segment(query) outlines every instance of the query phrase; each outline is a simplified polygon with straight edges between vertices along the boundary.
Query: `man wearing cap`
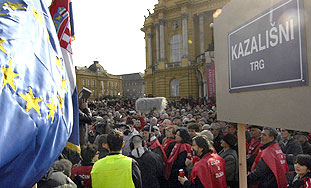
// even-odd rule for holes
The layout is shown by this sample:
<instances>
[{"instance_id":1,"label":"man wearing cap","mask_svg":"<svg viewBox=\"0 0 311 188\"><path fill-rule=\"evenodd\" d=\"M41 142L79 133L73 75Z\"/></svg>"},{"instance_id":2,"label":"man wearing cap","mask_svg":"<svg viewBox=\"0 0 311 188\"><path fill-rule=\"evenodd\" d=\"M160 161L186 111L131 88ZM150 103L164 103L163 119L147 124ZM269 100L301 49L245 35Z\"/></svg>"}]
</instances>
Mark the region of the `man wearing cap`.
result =
<instances>
[{"instance_id":1,"label":"man wearing cap","mask_svg":"<svg viewBox=\"0 0 311 188\"><path fill-rule=\"evenodd\" d=\"M247 150L247 154L246 158L247 160L247 168L249 172L251 168L253 163L259 152L261 145L261 141L260 139L262 128L263 127L252 125L250 127L250 134L252 139L249 145Z\"/></svg>"},{"instance_id":2,"label":"man wearing cap","mask_svg":"<svg viewBox=\"0 0 311 188\"><path fill-rule=\"evenodd\" d=\"M296 133L295 138L300 142L303 152L303 154L307 154L311 155L311 145L308 141L308 138L307 137L309 133L305 132L302 132L300 131Z\"/></svg>"},{"instance_id":3,"label":"man wearing cap","mask_svg":"<svg viewBox=\"0 0 311 188\"><path fill-rule=\"evenodd\" d=\"M247 183L253 187L264 188L287 188L287 183L286 174L289 170L287 165L285 156L277 142L276 139L278 135L277 131L273 128L265 127L262 132L261 137L261 145L260 150L253 164L251 169L251 173L247 177Z\"/></svg>"},{"instance_id":4,"label":"man wearing cap","mask_svg":"<svg viewBox=\"0 0 311 188\"><path fill-rule=\"evenodd\" d=\"M222 149L221 145L221 141L223 137L223 133L219 123L213 123L211 124L209 129L214 136L213 145L217 153L221 151Z\"/></svg>"},{"instance_id":5,"label":"man wearing cap","mask_svg":"<svg viewBox=\"0 0 311 188\"><path fill-rule=\"evenodd\" d=\"M294 169L294 164L293 162L296 155L304 153L303 152L301 146L298 140L296 140L293 136L294 132L293 130L285 129L282 128L281 131L281 136L282 140L279 143L280 146L282 150L286 157L287 163L290 171L293 171Z\"/></svg>"},{"instance_id":6,"label":"man wearing cap","mask_svg":"<svg viewBox=\"0 0 311 188\"><path fill-rule=\"evenodd\" d=\"M224 148L219 152L219 156L223 158L225 161L225 172L226 180L228 187L233 188L238 188L239 183L238 182L238 157L236 152L234 149L237 142L237 137L234 135L230 133L227 133L223 138L221 142L221 146Z\"/></svg>"}]
</instances>

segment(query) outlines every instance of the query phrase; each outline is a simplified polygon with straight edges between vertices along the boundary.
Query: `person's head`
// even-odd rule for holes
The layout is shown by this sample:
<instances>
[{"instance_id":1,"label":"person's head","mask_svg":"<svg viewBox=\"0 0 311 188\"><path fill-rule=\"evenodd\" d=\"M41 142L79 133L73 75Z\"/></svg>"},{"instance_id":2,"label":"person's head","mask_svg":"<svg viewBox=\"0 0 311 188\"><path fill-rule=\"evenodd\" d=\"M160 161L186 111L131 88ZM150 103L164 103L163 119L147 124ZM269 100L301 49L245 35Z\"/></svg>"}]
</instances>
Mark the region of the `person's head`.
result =
<instances>
[{"instance_id":1,"label":"person's head","mask_svg":"<svg viewBox=\"0 0 311 188\"><path fill-rule=\"evenodd\" d=\"M145 126L142 130L143 134L143 138L147 141L148 141L150 136L150 131L149 133L150 129L150 124L149 126ZM153 127L152 129L151 127L151 133L155 132L154 131Z\"/></svg>"},{"instance_id":2,"label":"person's head","mask_svg":"<svg viewBox=\"0 0 311 188\"><path fill-rule=\"evenodd\" d=\"M157 126L153 126L154 132L155 137L156 136L160 136L161 135L160 130Z\"/></svg>"},{"instance_id":3,"label":"person's head","mask_svg":"<svg viewBox=\"0 0 311 188\"><path fill-rule=\"evenodd\" d=\"M202 130L209 130L210 126L209 124L205 124L202 126Z\"/></svg>"},{"instance_id":4,"label":"person's head","mask_svg":"<svg viewBox=\"0 0 311 188\"><path fill-rule=\"evenodd\" d=\"M311 156L307 154L297 154L299 155L295 156L294 160L294 164L295 172L301 177L302 177L308 173L310 173L311 167Z\"/></svg>"},{"instance_id":5,"label":"person's head","mask_svg":"<svg viewBox=\"0 0 311 188\"><path fill-rule=\"evenodd\" d=\"M221 141L221 146L226 149L229 148L233 149L237 142L237 137L234 135L230 133L227 133L223 138Z\"/></svg>"},{"instance_id":6,"label":"person's head","mask_svg":"<svg viewBox=\"0 0 311 188\"><path fill-rule=\"evenodd\" d=\"M177 129L176 132L176 136L175 134L176 140L176 141L182 143L186 143L191 144L191 138L187 130L185 129Z\"/></svg>"},{"instance_id":7,"label":"person's head","mask_svg":"<svg viewBox=\"0 0 311 188\"><path fill-rule=\"evenodd\" d=\"M117 130L113 130L108 134L107 138L107 142L109 149L110 153L113 152L120 152L124 144L123 139L123 133Z\"/></svg>"},{"instance_id":8,"label":"person's head","mask_svg":"<svg viewBox=\"0 0 311 188\"><path fill-rule=\"evenodd\" d=\"M209 142L206 136L204 135L199 135L195 137L192 140L192 148L195 153L196 156L202 156L210 152L213 152L213 150L210 143Z\"/></svg>"},{"instance_id":9,"label":"person's head","mask_svg":"<svg viewBox=\"0 0 311 188\"><path fill-rule=\"evenodd\" d=\"M219 124L220 123L212 123L209 128L209 129L212 133L214 135L214 139L215 138L219 135L221 128Z\"/></svg>"},{"instance_id":10,"label":"person's head","mask_svg":"<svg viewBox=\"0 0 311 188\"><path fill-rule=\"evenodd\" d=\"M134 121L134 125L135 123L134 127L138 129L141 127L141 121L137 119L135 120Z\"/></svg>"},{"instance_id":11,"label":"person's head","mask_svg":"<svg viewBox=\"0 0 311 188\"><path fill-rule=\"evenodd\" d=\"M251 126L250 127L250 132L251 138L256 139L260 138L262 130L262 127L253 125Z\"/></svg>"},{"instance_id":12,"label":"person's head","mask_svg":"<svg viewBox=\"0 0 311 188\"><path fill-rule=\"evenodd\" d=\"M200 135L205 135L210 143L213 144L214 136L211 132L212 131L206 130L204 130L200 132Z\"/></svg>"},{"instance_id":13,"label":"person's head","mask_svg":"<svg viewBox=\"0 0 311 188\"><path fill-rule=\"evenodd\" d=\"M187 124L189 125L187 126L189 134L191 138L195 137L196 135L200 130L199 125L195 123L189 123L191 124Z\"/></svg>"},{"instance_id":14,"label":"person's head","mask_svg":"<svg viewBox=\"0 0 311 188\"><path fill-rule=\"evenodd\" d=\"M265 127L262 132L261 135L261 142L263 145L269 143L273 141L277 138L278 134L276 130L274 128L266 127Z\"/></svg>"},{"instance_id":15,"label":"person's head","mask_svg":"<svg viewBox=\"0 0 311 188\"><path fill-rule=\"evenodd\" d=\"M177 118L176 116L173 120L174 125L178 125L182 124L181 118L178 116Z\"/></svg>"},{"instance_id":16,"label":"person's head","mask_svg":"<svg viewBox=\"0 0 311 188\"><path fill-rule=\"evenodd\" d=\"M143 138L139 135L134 135L132 138L131 136L130 143L131 150L141 147L143 147Z\"/></svg>"},{"instance_id":17,"label":"person's head","mask_svg":"<svg viewBox=\"0 0 311 188\"><path fill-rule=\"evenodd\" d=\"M70 177L71 173L72 165L71 161L70 161L66 159L63 159L55 161L53 165L52 166L52 167L54 170L63 172L67 177Z\"/></svg>"},{"instance_id":18,"label":"person's head","mask_svg":"<svg viewBox=\"0 0 311 188\"><path fill-rule=\"evenodd\" d=\"M156 126L157 124L157 118L155 117L153 117L150 122L152 126Z\"/></svg>"},{"instance_id":19,"label":"person's head","mask_svg":"<svg viewBox=\"0 0 311 188\"><path fill-rule=\"evenodd\" d=\"M176 130L175 126L171 125L165 128L165 136L169 138L174 138L175 136Z\"/></svg>"},{"instance_id":20,"label":"person's head","mask_svg":"<svg viewBox=\"0 0 311 188\"><path fill-rule=\"evenodd\" d=\"M285 129L281 128L281 138L285 140L287 140L292 136L294 131L293 130Z\"/></svg>"},{"instance_id":21,"label":"person's head","mask_svg":"<svg viewBox=\"0 0 311 188\"><path fill-rule=\"evenodd\" d=\"M171 121L168 119L164 119L162 123L164 127L167 127L171 125Z\"/></svg>"},{"instance_id":22,"label":"person's head","mask_svg":"<svg viewBox=\"0 0 311 188\"><path fill-rule=\"evenodd\" d=\"M83 161L87 163L96 162L98 159L98 155L96 156L98 148L97 145L93 144L86 144L81 147L81 156Z\"/></svg>"},{"instance_id":23,"label":"person's head","mask_svg":"<svg viewBox=\"0 0 311 188\"><path fill-rule=\"evenodd\" d=\"M102 148L108 149L109 148L107 142L107 138L108 134L103 134L99 136L98 139L98 150L102 150Z\"/></svg>"},{"instance_id":24,"label":"person's head","mask_svg":"<svg viewBox=\"0 0 311 188\"><path fill-rule=\"evenodd\" d=\"M237 124L235 123L227 122L226 127L226 131L227 133L236 134L237 128Z\"/></svg>"},{"instance_id":25,"label":"person's head","mask_svg":"<svg viewBox=\"0 0 311 188\"><path fill-rule=\"evenodd\" d=\"M133 120L129 120L126 122L126 126L127 124L130 128L131 130L134 126L134 121Z\"/></svg>"},{"instance_id":26,"label":"person's head","mask_svg":"<svg viewBox=\"0 0 311 188\"><path fill-rule=\"evenodd\" d=\"M295 137L300 143L301 144L305 144L308 140L307 135L308 137L308 133L304 132L297 132L295 136Z\"/></svg>"}]
</instances>

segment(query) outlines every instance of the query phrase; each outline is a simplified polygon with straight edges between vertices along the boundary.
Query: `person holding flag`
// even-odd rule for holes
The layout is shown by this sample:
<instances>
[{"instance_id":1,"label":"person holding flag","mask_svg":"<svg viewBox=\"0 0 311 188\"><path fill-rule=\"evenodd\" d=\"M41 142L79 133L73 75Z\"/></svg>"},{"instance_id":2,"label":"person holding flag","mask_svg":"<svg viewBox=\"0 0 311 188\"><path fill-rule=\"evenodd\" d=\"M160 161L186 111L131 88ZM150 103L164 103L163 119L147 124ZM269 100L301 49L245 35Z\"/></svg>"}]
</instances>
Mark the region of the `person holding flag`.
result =
<instances>
[{"instance_id":1,"label":"person holding flag","mask_svg":"<svg viewBox=\"0 0 311 188\"><path fill-rule=\"evenodd\" d=\"M70 76L66 70L65 62L59 44L53 22L46 5L45 0L0 0L0 68L1 66L0 77L0 151L1 155L0 160L0 182L1 187L31 187L42 178L57 158L65 146L71 134L75 116L74 113L72 96L73 86L70 82Z\"/></svg>"}]
</instances>

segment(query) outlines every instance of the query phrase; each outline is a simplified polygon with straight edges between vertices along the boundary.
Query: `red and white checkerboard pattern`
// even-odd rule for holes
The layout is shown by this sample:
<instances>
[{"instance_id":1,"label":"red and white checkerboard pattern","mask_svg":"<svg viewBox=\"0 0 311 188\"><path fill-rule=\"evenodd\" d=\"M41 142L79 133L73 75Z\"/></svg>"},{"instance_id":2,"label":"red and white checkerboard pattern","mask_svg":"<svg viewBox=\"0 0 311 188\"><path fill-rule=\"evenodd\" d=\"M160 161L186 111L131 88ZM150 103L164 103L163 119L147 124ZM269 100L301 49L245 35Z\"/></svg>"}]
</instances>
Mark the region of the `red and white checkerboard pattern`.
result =
<instances>
[{"instance_id":1,"label":"red and white checkerboard pattern","mask_svg":"<svg viewBox=\"0 0 311 188\"><path fill-rule=\"evenodd\" d=\"M70 53L72 54L71 41L71 34L69 22L68 22L64 31L61 37L60 46L65 49Z\"/></svg>"}]
</instances>

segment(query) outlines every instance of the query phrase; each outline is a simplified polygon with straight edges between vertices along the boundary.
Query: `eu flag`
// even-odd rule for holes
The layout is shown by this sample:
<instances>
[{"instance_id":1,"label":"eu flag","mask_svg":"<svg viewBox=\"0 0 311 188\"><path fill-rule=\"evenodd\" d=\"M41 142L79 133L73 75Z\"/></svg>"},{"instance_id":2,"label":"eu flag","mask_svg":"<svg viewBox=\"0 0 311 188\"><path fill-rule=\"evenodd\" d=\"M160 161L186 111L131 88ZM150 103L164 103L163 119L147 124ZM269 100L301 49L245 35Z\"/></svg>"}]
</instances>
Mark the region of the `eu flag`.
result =
<instances>
[{"instance_id":1,"label":"eu flag","mask_svg":"<svg viewBox=\"0 0 311 188\"><path fill-rule=\"evenodd\" d=\"M68 75L71 88L72 99L74 116L73 127L71 135L66 145L67 148L80 152L79 131L79 115L78 96L76 84L76 80L75 71L73 64L72 51L71 44L72 40L71 39L74 34L73 21L72 7L72 3L68 0L53 0L53 1L50 7L50 10L59 40L62 53L64 60L66 70Z\"/></svg>"},{"instance_id":2,"label":"eu flag","mask_svg":"<svg viewBox=\"0 0 311 188\"><path fill-rule=\"evenodd\" d=\"M71 133L73 122L73 116L71 88L69 81L62 54L57 37L56 31L48 9L44 0L0 0L0 67L1 65L0 77L0 187L31 187L44 175L57 158L65 146L68 139Z\"/></svg>"}]
</instances>

